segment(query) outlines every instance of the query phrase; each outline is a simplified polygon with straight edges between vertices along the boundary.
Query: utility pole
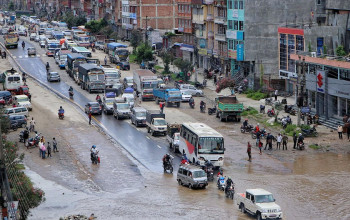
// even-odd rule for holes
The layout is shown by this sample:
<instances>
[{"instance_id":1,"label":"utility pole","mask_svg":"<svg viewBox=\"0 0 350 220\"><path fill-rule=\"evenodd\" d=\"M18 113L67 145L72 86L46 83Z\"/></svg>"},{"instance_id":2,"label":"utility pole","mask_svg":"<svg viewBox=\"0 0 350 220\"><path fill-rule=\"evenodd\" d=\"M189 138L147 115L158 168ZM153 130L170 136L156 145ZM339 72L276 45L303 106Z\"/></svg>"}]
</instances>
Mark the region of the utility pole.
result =
<instances>
[{"instance_id":1,"label":"utility pole","mask_svg":"<svg viewBox=\"0 0 350 220\"><path fill-rule=\"evenodd\" d=\"M305 102L304 98L306 81L305 74L305 70L306 66L305 63L305 59L304 57L301 63L301 57L299 56L298 68L298 97L297 102L298 110L297 125L300 126L301 122L300 114L301 112L301 108L306 105L304 104ZM304 124L306 124L307 118L306 119L304 115Z\"/></svg>"},{"instance_id":2,"label":"utility pole","mask_svg":"<svg viewBox=\"0 0 350 220\"><path fill-rule=\"evenodd\" d=\"M148 16L146 16L146 23L145 36L145 40L147 43L148 37L147 31L148 27Z\"/></svg>"},{"instance_id":3,"label":"utility pole","mask_svg":"<svg viewBox=\"0 0 350 220\"><path fill-rule=\"evenodd\" d=\"M297 63L298 71L297 86L298 86L297 90L298 90L297 94L298 98L297 99L297 103L296 103L298 107L297 120L297 126L300 126L300 120L301 122L300 113L301 113L300 108L300 87L299 82L300 84L301 70L301 64L300 62L301 58L299 55L299 62Z\"/></svg>"}]
</instances>

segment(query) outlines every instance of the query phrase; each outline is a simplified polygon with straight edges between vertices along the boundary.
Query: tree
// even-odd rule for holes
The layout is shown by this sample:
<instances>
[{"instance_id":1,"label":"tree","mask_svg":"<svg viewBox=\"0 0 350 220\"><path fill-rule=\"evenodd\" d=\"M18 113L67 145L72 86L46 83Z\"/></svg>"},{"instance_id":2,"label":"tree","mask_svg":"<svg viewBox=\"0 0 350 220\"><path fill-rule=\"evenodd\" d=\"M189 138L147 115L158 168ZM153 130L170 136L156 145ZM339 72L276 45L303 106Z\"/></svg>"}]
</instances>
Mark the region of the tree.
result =
<instances>
[{"instance_id":1,"label":"tree","mask_svg":"<svg viewBox=\"0 0 350 220\"><path fill-rule=\"evenodd\" d=\"M152 48L147 43L143 43L139 45L136 50L136 60L139 64L140 63L143 61L149 61L153 59Z\"/></svg>"},{"instance_id":2,"label":"tree","mask_svg":"<svg viewBox=\"0 0 350 220\"><path fill-rule=\"evenodd\" d=\"M170 69L169 65L171 61L173 58L171 53L163 52L161 55L162 60L163 58L164 65L164 69L163 73L166 74L170 73Z\"/></svg>"},{"instance_id":3,"label":"tree","mask_svg":"<svg viewBox=\"0 0 350 220\"><path fill-rule=\"evenodd\" d=\"M14 9L15 7L13 2L12 1L9 3L8 10L10 11L14 11Z\"/></svg>"},{"instance_id":4,"label":"tree","mask_svg":"<svg viewBox=\"0 0 350 220\"><path fill-rule=\"evenodd\" d=\"M135 30L133 30L131 34L130 43L130 44L133 48L134 52L135 51L137 47L142 41L142 37L140 32Z\"/></svg>"},{"instance_id":5,"label":"tree","mask_svg":"<svg viewBox=\"0 0 350 220\"><path fill-rule=\"evenodd\" d=\"M336 55L339 56L346 56L347 55L345 51L343 46L341 45L337 47L336 50Z\"/></svg>"},{"instance_id":6,"label":"tree","mask_svg":"<svg viewBox=\"0 0 350 220\"><path fill-rule=\"evenodd\" d=\"M192 70L193 67L192 66L191 62L190 62L186 60L180 59L182 58L178 58L174 61L174 65L180 69L183 74L183 77L184 81L188 81L189 79L188 73Z\"/></svg>"},{"instance_id":7,"label":"tree","mask_svg":"<svg viewBox=\"0 0 350 220\"><path fill-rule=\"evenodd\" d=\"M104 18L102 19L95 21L97 20L88 21L90 22L86 23L85 27L90 30L91 33L97 33L101 31L101 29L102 29L108 25L108 23Z\"/></svg>"},{"instance_id":8,"label":"tree","mask_svg":"<svg viewBox=\"0 0 350 220\"><path fill-rule=\"evenodd\" d=\"M226 78L221 79L217 84L216 92L218 93L222 91L223 89L228 88L230 89L232 96L234 93L235 80L231 78L226 77Z\"/></svg>"}]
</instances>

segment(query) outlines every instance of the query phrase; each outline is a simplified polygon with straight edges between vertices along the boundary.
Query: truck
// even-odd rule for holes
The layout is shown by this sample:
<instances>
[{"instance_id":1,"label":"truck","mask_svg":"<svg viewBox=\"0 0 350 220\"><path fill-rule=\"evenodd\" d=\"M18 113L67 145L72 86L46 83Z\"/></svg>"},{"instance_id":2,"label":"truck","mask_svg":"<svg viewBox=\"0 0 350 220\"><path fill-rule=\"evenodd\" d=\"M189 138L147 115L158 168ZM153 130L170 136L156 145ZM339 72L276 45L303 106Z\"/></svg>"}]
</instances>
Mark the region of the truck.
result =
<instances>
[{"instance_id":1,"label":"truck","mask_svg":"<svg viewBox=\"0 0 350 220\"><path fill-rule=\"evenodd\" d=\"M148 133L151 133L152 136L154 136L157 134L159 134L166 135L167 131L167 124L165 120L165 114L161 113L157 110L148 110L146 113L146 124Z\"/></svg>"},{"instance_id":2,"label":"truck","mask_svg":"<svg viewBox=\"0 0 350 220\"><path fill-rule=\"evenodd\" d=\"M176 124L167 124L167 134L166 138L169 143L169 146L171 149L172 147L175 154L178 150L179 144L180 130L181 126L182 125L174 123Z\"/></svg>"},{"instance_id":3,"label":"truck","mask_svg":"<svg viewBox=\"0 0 350 220\"><path fill-rule=\"evenodd\" d=\"M17 33L12 31L10 31L4 35L4 38L5 46L7 49L12 48L17 48L18 46L19 37Z\"/></svg>"},{"instance_id":4,"label":"truck","mask_svg":"<svg viewBox=\"0 0 350 220\"><path fill-rule=\"evenodd\" d=\"M154 89L153 90L153 94L155 98L157 104L159 104L159 102L165 102L166 106L175 105L180 108L180 104L182 100L182 95L179 89L171 88L156 88Z\"/></svg>"},{"instance_id":5,"label":"truck","mask_svg":"<svg viewBox=\"0 0 350 220\"><path fill-rule=\"evenodd\" d=\"M96 64L86 63L84 63L79 65L78 69L79 75L79 83L82 89L86 90L90 93L93 91L97 91L104 92L105 88L105 83L104 85L105 77L105 76L102 68Z\"/></svg>"},{"instance_id":6,"label":"truck","mask_svg":"<svg viewBox=\"0 0 350 220\"><path fill-rule=\"evenodd\" d=\"M276 204L273 195L269 192L263 189L257 188L259 189L247 189L245 193L237 193L236 202L240 210L244 213L248 213L255 216L258 220L263 219L282 219L283 215L282 211L279 205Z\"/></svg>"},{"instance_id":7,"label":"truck","mask_svg":"<svg viewBox=\"0 0 350 220\"><path fill-rule=\"evenodd\" d=\"M120 84L121 82L121 75L120 70L117 69L109 65L101 65L102 68L105 74L105 84L106 88L111 88L116 84Z\"/></svg>"},{"instance_id":8,"label":"truck","mask_svg":"<svg viewBox=\"0 0 350 220\"><path fill-rule=\"evenodd\" d=\"M134 89L137 93L141 95L141 99L142 101L147 100L155 100L153 93L153 89L154 89L158 87L158 82L157 75L155 75L152 71L145 69L139 69L133 71L133 81Z\"/></svg>"},{"instance_id":9,"label":"truck","mask_svg":"<svg viewBox=\"0 0 350 220\"><path fill-rule=\"evenodd\" d=\"M117 98L114 100L113 107L113 116L118 120L122 119L123 118L130 118L131 116L130 104L129 106L128 102L127 104L123 98Z\"/></svg>"},{"instance_id":10,"label":"truck","mask_svg":"<svg viewBox=\"0 0 350 220\"><path fill-rule=\"evenodd\" d=\"M220 121L229 121L227 120L232 119L235 121L240 122L241 118L241 112L242 114L244 108L243 103L239 103L235 95L231 95L229 96L224 96L218 97L216 98L217 106L217 110L216 117L220 119Z\"/></svg>"},{"instance_id":11,"label":"truck","mask_svg":"<svg viewBox=\"0 0 350 220\"><path fill-rule=\"evenodd\" d=\"M118 63L128 61L129 54L129 50L125 47L118 47L114 50L109 50L109 54L110 62L118 64Z\"/></svg>"},{"instance_id":12,"label":"truck","mask_svg":"<svg viewBox=\"0 0 350 220\"><path fill-rule=\"evenodd\" d=\"M66 71L69 75L70 77L74 78L74 74L75 76L77 71L78 73L78 68L79 64L84 63L86 63L86 57L83 56L83 55L75 53L72 53L67 55L67 60ZM76 81L77 83L77 80Z\"/></svg>"}]
</instances>

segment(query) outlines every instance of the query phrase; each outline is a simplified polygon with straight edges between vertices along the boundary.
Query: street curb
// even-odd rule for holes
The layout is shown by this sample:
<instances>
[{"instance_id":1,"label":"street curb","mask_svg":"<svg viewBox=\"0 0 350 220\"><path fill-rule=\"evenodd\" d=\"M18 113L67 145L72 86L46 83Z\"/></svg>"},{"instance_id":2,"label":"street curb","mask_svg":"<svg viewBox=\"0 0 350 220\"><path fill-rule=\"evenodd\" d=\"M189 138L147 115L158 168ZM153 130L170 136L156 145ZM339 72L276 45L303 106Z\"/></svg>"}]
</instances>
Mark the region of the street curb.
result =
<instances>
[{"instance_id":1,"label":"street curb","mask_svg":"<svg viewBox=\"0 0 350 220\"><path fill-rule=\"evenodd\" d=\"M92 117L95 122L93 126L100 128L100 132L101 131L106 135L107 135L109 139L113 140L123 149L135 160L145 168L149 170L145 165L134 156L132 155L130 151L123 146L117 139L113 138L108 130L93 116ZM31 79L37 82L48 90L52 92L58 96L62 99L68 101L76 107L78 107L84 113L84 109L78 104L72 100L68 98L61 93L56 90L51 88L43 82L40 80L34 77L28 73L26 73ZM21 72L23 73L24 71L23 67L18 63L16 59L14 59L12 55L4 45L4 44L0 42L0 46L6 51L8 56L13 60ZM84 118L88 119L86 115L82 114Z\"/></svg>"}]
</instances>

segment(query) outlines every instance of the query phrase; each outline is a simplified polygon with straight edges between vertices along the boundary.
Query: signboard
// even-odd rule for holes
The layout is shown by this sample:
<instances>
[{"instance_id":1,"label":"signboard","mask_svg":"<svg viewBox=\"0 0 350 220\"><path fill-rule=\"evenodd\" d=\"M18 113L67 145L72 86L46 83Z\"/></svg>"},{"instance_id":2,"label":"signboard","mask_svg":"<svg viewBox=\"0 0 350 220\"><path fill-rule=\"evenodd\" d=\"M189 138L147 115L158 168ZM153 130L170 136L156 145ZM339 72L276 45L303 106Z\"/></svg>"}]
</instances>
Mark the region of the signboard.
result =
<instances>
[{"instance_id":1,"label":"signboard","mask_svg":"<svg viewBox=\"0 0 350 220\"><path fill-rule=\"evenodd\" d=\"M238 58L237 57L237 52L232 50L228 50L228 57L234 59Z\"/></svg>"},{"instance_id":2,"label":"signboard","mask_svg":"<svg viewBox=\"0 0 350 220\"><path fill-rule=\"evenodd\" d=\"M178 30L180 32L184 32L184 28L183 27L179 27Z\"/></svg>"},{"instance_id":3,"label":"signboard","mask_svg":"<svg viewBox=\"0 0 350 220\"><path fill-rule=\"evenodd\" d=\"M302 107L300 111L302 112L300 113L307 114L305 113L310 113L311 111L310 107Z\"/></svg>"},{"instance_id":4,"label":"signboard","mask_svg":"<svg viewBox=\"0 0 350 220\"><path fill-rule=\"evenodd\" d=\"M283 70L279 70L279 76L281 79L285 79L298 78L297 74L295 73Z\"/></svg>"},{"instance_id":5,"label":"signboard","mask_svg":"<svg viewBox=\"0 0 350 220\"><path fill-rule=\"evenodd\" d=\"M200 48L206 48L206 40L204 39L200 39L199 42Z\"/></svg>"},{"instance_id":6,"label":"signboard","mask_svg":"<svg viewBox=\"0 0 350 220\"><path fill-rule=\"evenodd\" d=\"M237 61L244 61L244 45L242 44L237 44Z\"/></svg>"},{"instance_id":7,"label":"signboard","mask_svg":"<svg viewBox=\"0 0 350 220\"><path fill-rule=\"evenodd\" d=\"M136 19L136 13L129 13L129 17L133 19Z\"/></svg>"},{"instance_id":8,"label":"signboard","mask_svg":"<svg viewBox=\"0 0 350 220\"><path fill-rule=\"evenodd\" d=\"M325 89L325 71L323 70L317 70L316 72L316 76L317 92L319 92L324 93Z\"/></svg>"},{"instance_id":9,"label":"signboard","mask_svg":"<svg viewBox=\"0 0 350 220\"><path fill-rule=\"evenodd\" d=\"M199 49L198 52L198 54L203 55L207 55L207 50L205 49Z\"/></svg>"},{"instance_id":10,"label":"signboard","mask_svg":"<svg viewBox=\"0 0 350 220\"><path fill-rule=\"evenodd\" d=\"M234 18L238 18L239 16L238 11L239 10L236 9L232 10L232 17Z\"/></svg>"},{"instance_id":11,"label":"signboard","mask_svg":"<svg viewBox=\"0 0 350 220\"><path fill-rule=\"evenodd\" d=\"M237 39L237 31L231 30L226 30L226 38L233 39Z\"/></svg>"}]
</instances>

